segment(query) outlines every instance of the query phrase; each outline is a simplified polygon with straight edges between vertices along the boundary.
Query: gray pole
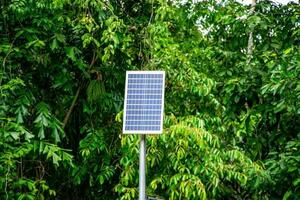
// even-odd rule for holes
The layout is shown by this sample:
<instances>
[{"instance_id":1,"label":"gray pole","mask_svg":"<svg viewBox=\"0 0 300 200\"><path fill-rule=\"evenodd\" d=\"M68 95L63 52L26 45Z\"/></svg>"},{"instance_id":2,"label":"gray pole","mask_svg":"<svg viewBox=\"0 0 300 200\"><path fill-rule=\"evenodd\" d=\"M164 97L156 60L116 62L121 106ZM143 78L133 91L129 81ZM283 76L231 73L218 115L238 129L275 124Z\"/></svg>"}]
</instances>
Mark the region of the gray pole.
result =
<instances>
[{"instance_id":1,"label":"gray pole","mask_svg":"<svg viewBox=\"0 0 300 200\"><path fill-rule=\"evenodd\" d=\"M140 136L140 148L139 165L139 200L146 200L146 135L142 134Z\"/></svg>"}]
</instances>

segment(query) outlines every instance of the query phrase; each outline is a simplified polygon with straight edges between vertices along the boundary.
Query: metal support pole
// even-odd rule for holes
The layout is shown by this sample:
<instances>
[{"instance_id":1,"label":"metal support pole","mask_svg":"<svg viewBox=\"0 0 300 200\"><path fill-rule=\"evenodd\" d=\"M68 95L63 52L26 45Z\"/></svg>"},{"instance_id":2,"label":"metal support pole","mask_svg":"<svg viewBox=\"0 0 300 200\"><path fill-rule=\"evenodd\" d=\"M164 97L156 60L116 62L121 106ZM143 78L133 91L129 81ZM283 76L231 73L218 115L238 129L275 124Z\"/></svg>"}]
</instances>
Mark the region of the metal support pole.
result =
<instances>
[{"instance_id":1,"label":"metal support pole","mask_svg":"<svg viewBox=\"0 0 300 200\"><path fill-rule=\"evenodd\" d=\"M140 136L140 147L139 164L139 200L146 200L146 135L142 134Z\"/></svg>"}]
</instances>

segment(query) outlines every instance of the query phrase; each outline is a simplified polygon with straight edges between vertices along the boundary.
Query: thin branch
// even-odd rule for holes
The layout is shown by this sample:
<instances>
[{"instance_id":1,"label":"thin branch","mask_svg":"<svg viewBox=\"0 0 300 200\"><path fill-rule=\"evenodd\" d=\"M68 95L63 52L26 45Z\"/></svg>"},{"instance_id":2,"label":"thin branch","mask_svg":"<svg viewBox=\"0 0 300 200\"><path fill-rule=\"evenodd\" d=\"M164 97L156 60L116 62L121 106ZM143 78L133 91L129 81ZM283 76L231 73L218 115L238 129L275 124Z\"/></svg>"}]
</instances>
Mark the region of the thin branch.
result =
<instances>
[{"instance_id":1,"label":"thin branch","mask_svg":"<svg viewBox=\"0 0 300 200\"><path fill-rule=\"evenodd\" d=\"M151 15L148 23L148 27L149 26L152 20L154 11L153 0L152 1Z\"/></svg>"},{"instance_id":2,"label":"thin branch","mask_svg":"<svg viewBox=\"0 0 300 200\"><path fill-rule=\"evenodd\" d=\"M8 176L10 172L10 167L8 166L7 172L5 178L5 188L6 200L8 200L8 194L7 190L8 184Z\"/></svg>"},{"instance_id":3,"label":"thin branch","mask_svg":"<svg viewBox=\"0 0 300 200\"><path fill-rule=\"evenodd\" d=\"M77 90L77 91L70 107L63 121L63 123L62 128L64 129L68 121L73 110L79 96L80 91L81 89L81 85Z\"/></svg>"},{"instance_id":4,"label":"thin branch","mask_svg":"<svg viewBox=\"0 0 300 200\"><path fill-rule=\"evenodd\" d=\"M77 90L71 105L67 113L64 118L62 126L63 130L64 129L67 123L68 122L72 112L74 108L80 93L80 92L82 88L82 86L79 86L79 88ZM93 55L92 60L90 64L88 69L90 70L96 61L97 59L95 51L93 51Z\"/></svg>"},{"instance_id":5,"label":"thin branch","mask_svg":"<svg viewBox=\"0 0 300 200\"><path fill-rule=\"evenodd\" d=\"M16 37L12 42L8 51L8 52L4 58L2 63L3 73L3 74L0 78L0 87L2 85L2 81L5 73L6 63L6 61L8 57L11 53L13 51L13 47Z\"/></svg>"}]
</instances>

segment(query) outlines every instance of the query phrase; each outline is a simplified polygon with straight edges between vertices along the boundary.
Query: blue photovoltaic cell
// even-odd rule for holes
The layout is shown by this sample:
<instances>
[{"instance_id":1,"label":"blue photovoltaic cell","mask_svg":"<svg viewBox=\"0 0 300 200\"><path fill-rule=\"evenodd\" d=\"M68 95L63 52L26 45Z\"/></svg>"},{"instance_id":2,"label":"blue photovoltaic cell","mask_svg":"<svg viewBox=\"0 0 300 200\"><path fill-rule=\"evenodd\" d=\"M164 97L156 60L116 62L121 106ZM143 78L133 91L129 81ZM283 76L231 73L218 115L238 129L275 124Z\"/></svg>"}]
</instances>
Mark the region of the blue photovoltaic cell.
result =
<instances>
[{"instance_id":1,"label":"blue photovoltaic cell","mask_svg":"<svg viewBox=\"0 0 300 200\"><path fill-rule=\"evenodd\" d=\"M158 109L160 110L162 106L160 105L127 105L126 108L127 110L136 109L142 109L146 110L148 109L153 110Z\"/></svg>"},{"instance_id":2,"label":"blue photovoltaic cell","mask_svg":"<svg viewBox=\"0 0 300 200\"><path fill-rule=\"evenodd\" d=\"M123 126L124 132L130 132L134 133L134 131L141 132L145 131L154 132L160 132L162 129L162 113L163 105L164 76L164 72L138 73L132 72L128 72L126 81L127 86L125 107L124 128Z\"/></svg>"},{"instance_id":3,"label":"blue photovoltaic cell","mask_svg":"<svg viewBox=\"0 0 300 200\"><path fill-rule=\"evenodd\" d=\"M148 99L140 100L142 99L134 100L129 100L131 99L127 100L127 105L135 105L139 104L143 105L147 104L145 105L160 105L162 104L162 100L154 100Z\"/></svg>"},{"instance_id":4,"label":"blue photovoltaic cell","mask_svg":"<svg viewBox=\"0 0 300 200\"><path fill-rule=\"evenodd\" d=\"M160 115L158 116L145 116L144 115L143 120L148 120L146 121L151 120L153 121L158 120L159 120L159 122L161 117ZM140 116L126 116L126 119L124 120L129 121L135 121L140 120Z\"/></svg>"},{"instance_id":5,"label":"blue photovoltaic cell","mask_svg":"<svg viewBox=\"0 0 300 200\"><path fill-rule=\"evenodd\" d=\"M132 78L128 80L128 83L132 83L143 84L154 84L152 85L158 84L162 84L163 80L161 79L152 79L152 80L148 78L149 79L134 79Z\"/></svg>"},{"instance_id":6,"label":"blue photovoltaic cell","mask_svg":"<svg viewBox=\"0 0 300 200\"><path fill-rule=\"evenodd\" d=\"M157 131L161 130L161 127L159 126L142 126L130 125L126 125L125 128L126 131L146 131L144 132L149 131Z\"/></svg>"},{"instance_id":7,"label":"blue photovoltaic cell","mask_svg":"<svg viewBox=\"0 0 300 200\"><path fill-rule=\"evenodd\" d=\"M152 79L157 78L163 79L163 75L162 73L152 74L145 74L147 73L143 74L136 74L132 73L134 74L128 74L128 78L130 79L131 78L141 78L143 79L148 78Z\"/></svg>"},{"instance_id":8,"label":"blue photovoltaic cell","mask_svg":"<svg viewBox=\"0 0 300 200\"><path fill-rule=\"evenodd\" d=\"M127 99L129 100L133 99L134 100L144 99L149 100L154 99L152 100L162 99L162 95L156 95L140 94L137 94L133 95L127 95Z\"/></svg>"},{"instance_id":9,"label":"blue photovoltaic cell","mask_svg":"<svg viewBox=\"0 0 300 200\"><path fill-rule=\"evenodd\" d=\"M144 91L142 90L130 89L132 90L128 90L127 93L129 95L136 94L134 95L140 94L144 94ZM159 94L163 92L160 90L148 90L147 93L147 94L151 95L149 94Z\"/></svg>"},{"instance_id":10,"label":"blue photovoltaic cell","mask_svg":"<svg viewBox=\"0 0 300 200\"><path fill-rule=\"evenodd\" d=\"M145 110L139 109L141 110L127 110L126 113L128 115L139 115L143 116L141 118L144 116L151 115L160 115L161 113L161 111L159 110Z\"/></svg>"},{"instance_id":11,"label":"blue photovoltaic cell","mask_svg":"<svg viewBox=\"0 0 300 200\"><path fill-rule=\"evenodd\" d=\"M160 125L160 121L129 121L125 124L130 125Z\"/></svg>"}]
</instances>

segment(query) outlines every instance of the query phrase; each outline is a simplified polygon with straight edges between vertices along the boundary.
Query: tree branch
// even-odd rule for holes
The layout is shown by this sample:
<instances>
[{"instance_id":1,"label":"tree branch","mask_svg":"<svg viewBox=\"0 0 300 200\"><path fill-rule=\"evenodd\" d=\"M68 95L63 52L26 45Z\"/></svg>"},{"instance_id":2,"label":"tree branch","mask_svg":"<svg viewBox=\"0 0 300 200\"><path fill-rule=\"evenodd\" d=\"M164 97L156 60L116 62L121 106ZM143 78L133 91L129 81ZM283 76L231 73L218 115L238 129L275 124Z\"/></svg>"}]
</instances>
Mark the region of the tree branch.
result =
<instances>
[{"instance_id":1,"label":"tree branch","mask_svg":"<svg viewBox=\"0 0 300 200\"><path fill-rule=\"evenodd\" d=\"M79 95L81 88L80 86L77 90L77 91L70 107L65 117L64 118L62 128L64 129L68 121L73 110L79 96Z\"/></svg>"},{"instance_id":2,"label":"tree branch","mask_svg":"<svg viewBox=\"0 0 300 200\"><path fill-rule=\"evenodd\" d=\"M73 110L79 96L80 91L82 88L82 86L80 86L77 90L75 96L69 109L67 113L64 118L62 126L63 130L64 129L68 121ZM94 64L95 63L97 59L95 51L93 51L93 55L92 60L90 64L88 69L91 69Z\"/></svg>"}]
</instances>

